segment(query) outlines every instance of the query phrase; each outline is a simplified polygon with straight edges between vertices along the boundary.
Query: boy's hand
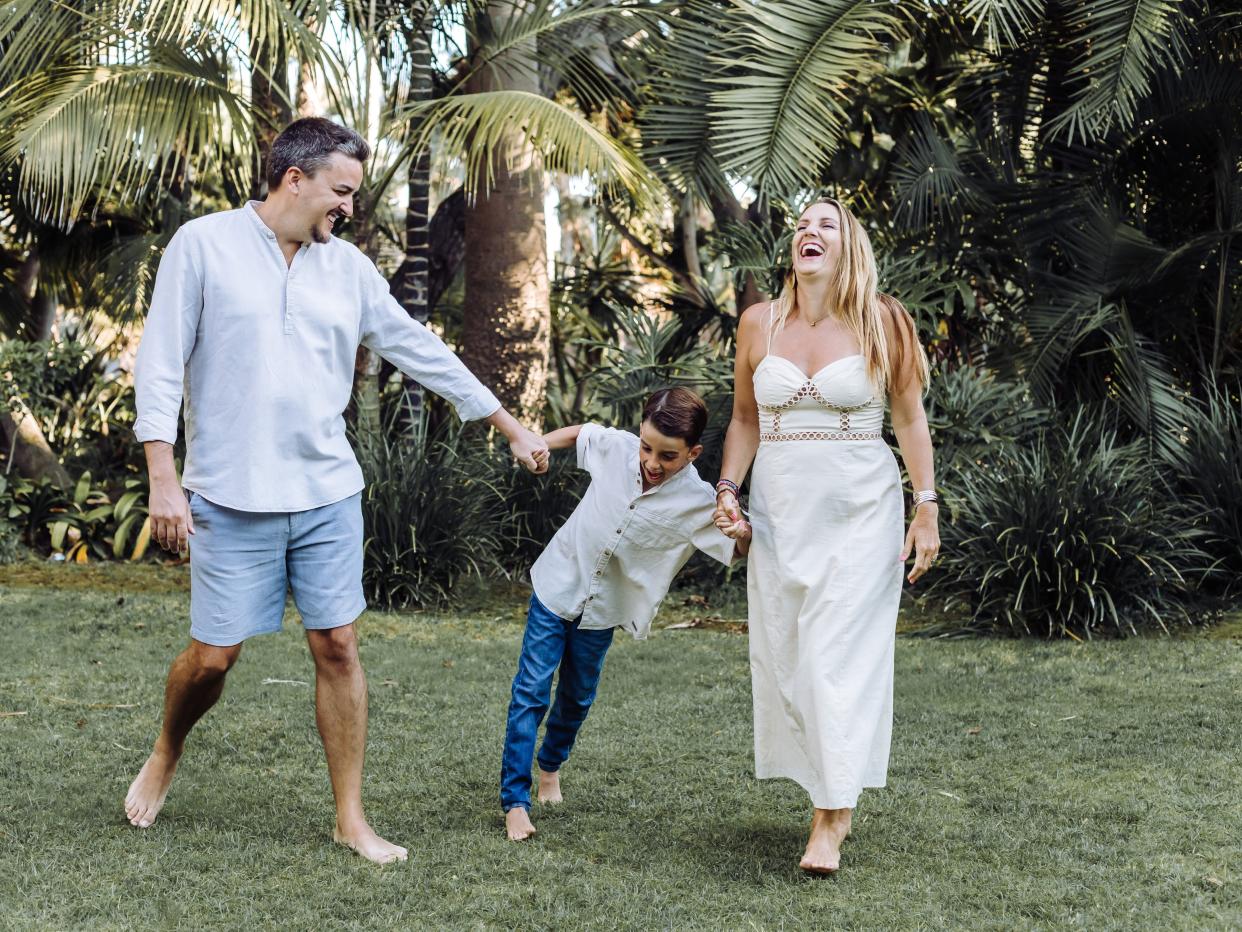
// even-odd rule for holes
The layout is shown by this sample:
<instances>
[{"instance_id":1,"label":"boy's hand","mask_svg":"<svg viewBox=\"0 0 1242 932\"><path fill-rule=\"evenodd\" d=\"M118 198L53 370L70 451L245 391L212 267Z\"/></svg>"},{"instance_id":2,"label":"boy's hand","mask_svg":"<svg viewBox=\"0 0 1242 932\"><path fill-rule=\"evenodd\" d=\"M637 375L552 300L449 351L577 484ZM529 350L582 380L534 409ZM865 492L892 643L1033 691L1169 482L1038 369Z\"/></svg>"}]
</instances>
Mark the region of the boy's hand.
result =
<instances>
[{"instance_id":1,"label":"boy's hand","mask_svg":"<svg viewBox=\"0 0 1242 932\"><path fill-rule=\"evenodd\" d=\"M753 531L748 521L740 518L736 520L726 513L718 513L715 519L715 524L722 533L735 540L749 540Z\"/></svg>"}]
</instances>

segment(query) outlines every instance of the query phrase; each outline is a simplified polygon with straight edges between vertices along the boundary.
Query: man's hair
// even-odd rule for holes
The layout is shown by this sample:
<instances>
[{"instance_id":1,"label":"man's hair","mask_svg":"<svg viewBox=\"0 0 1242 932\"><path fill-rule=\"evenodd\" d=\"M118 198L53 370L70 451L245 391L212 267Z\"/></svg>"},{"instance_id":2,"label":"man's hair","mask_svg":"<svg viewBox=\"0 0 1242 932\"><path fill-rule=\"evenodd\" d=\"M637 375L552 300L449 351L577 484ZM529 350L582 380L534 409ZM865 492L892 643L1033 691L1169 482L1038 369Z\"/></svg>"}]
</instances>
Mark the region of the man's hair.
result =
<instances>
[{"instance_id":1,"label":"man's hair","mask_svg":"<svg viewBox=\"0 0 1242 932\"><path fill-rule=\"evenodd\" d=\"M337 152L363 163L370 157L370 147L358 133L324 118L312 117L297 120L284 129L272 144L267 166L267 179L269 190L277 190L289 168L296 167L311 177L328 164L332 154Z\"/></svg>"},{"instance_id":2,"label":"man's hair","mask_svg":"<svg viewBox=\"0 0 1242 932\"><path fill-rule=\"evenodd\" d=\"M691 390L681 387L672 387L657 391L646 401L641 422L650 422L655 429L665 436L683 439L690 448L698 444L706 425L708 417L707 407L701 397Z\"/></svg>"}]
</instances>

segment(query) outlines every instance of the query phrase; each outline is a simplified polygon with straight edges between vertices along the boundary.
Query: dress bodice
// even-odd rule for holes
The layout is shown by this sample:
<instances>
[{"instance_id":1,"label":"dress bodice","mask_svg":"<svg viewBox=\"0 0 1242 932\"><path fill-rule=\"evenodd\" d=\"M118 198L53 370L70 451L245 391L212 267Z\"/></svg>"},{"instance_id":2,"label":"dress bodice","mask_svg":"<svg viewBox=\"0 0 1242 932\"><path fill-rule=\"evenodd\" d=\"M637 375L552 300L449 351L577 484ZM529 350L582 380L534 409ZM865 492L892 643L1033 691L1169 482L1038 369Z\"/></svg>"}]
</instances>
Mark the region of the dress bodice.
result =
<instances>
[{"instance_id":1,"label":"dress bodice","mask_svg":"<svg viewBox=\"0 0 1242 932\"><path fill-rule=\"evenodd\" d=\"M884 401L869 377L864 358L857 354L840 358L825 366L809 377L791 360L769 352L754 371L754 388L759 411L761 441L792 439L877 439L883 423Z\"/></svg>"}]
</instances>

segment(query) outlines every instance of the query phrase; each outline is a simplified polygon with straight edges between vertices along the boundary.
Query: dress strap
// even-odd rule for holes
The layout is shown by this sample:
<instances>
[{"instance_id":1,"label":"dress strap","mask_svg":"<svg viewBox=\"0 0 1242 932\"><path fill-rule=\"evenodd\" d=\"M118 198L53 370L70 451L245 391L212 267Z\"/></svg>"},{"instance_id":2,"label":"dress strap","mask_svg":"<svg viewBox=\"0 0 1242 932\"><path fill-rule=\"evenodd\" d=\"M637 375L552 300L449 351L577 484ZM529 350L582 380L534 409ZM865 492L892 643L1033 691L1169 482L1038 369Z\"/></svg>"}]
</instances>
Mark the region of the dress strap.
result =
<instances>
[{"instance_id":1,"label":"dress strap","mask_svg":"<svg viewBox=\"0 0 1242 932\"><path fill-rule=\"evenodd\" d=\"M767 329L767 343L765 356L771 354L771 346L774 328L774 319L776 302L774 301L769 304L769 311Z\"/></svg>"}]
</instances>

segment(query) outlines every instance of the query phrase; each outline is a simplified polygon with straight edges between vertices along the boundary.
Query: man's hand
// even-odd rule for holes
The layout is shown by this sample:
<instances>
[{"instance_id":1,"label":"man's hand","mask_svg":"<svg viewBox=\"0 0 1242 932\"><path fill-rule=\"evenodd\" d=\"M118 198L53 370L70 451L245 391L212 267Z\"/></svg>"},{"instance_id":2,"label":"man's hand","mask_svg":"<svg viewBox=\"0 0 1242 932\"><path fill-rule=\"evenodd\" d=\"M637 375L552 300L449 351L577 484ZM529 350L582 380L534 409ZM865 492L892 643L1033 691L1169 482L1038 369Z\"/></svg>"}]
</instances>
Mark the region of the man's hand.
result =
<instances>
[{"instance_id":1,"label":"man's hand","mask_svg":"<svg viewBox=\"0 0 1242 932\"><path fill-rule=\"evenodd\" d=\"M532 473L541 474L547 471L549 463L549 456L548 445L543 437L523 428L518 434L510 438L510 448L516 461L520 463Z\"/></svg>"},{"instance_id":2,"label":"man's hand","mask_svg":"<svg viewBox=\"0 0 1242 932\"><path fill-rule=\"evenodd\" d=\"M195 532L187 498L178 482L174 480L152 481L149 508L152 538L164 549L177 554L186 553L188 537Z\"/></svg>"},{"instance_id":3,"label":"man's hand","mask_svg":"<svg viewBox=\"0 0 1242 932\"><path fill-rule=\"evenodd\" d=\"M537 474L546 473L549 462L548 445L544 438L524 427L503 408L500 408L485 420L500 431L509 441L511 450L516 460L531 472Z\"/></svg>"}]
</instances>

